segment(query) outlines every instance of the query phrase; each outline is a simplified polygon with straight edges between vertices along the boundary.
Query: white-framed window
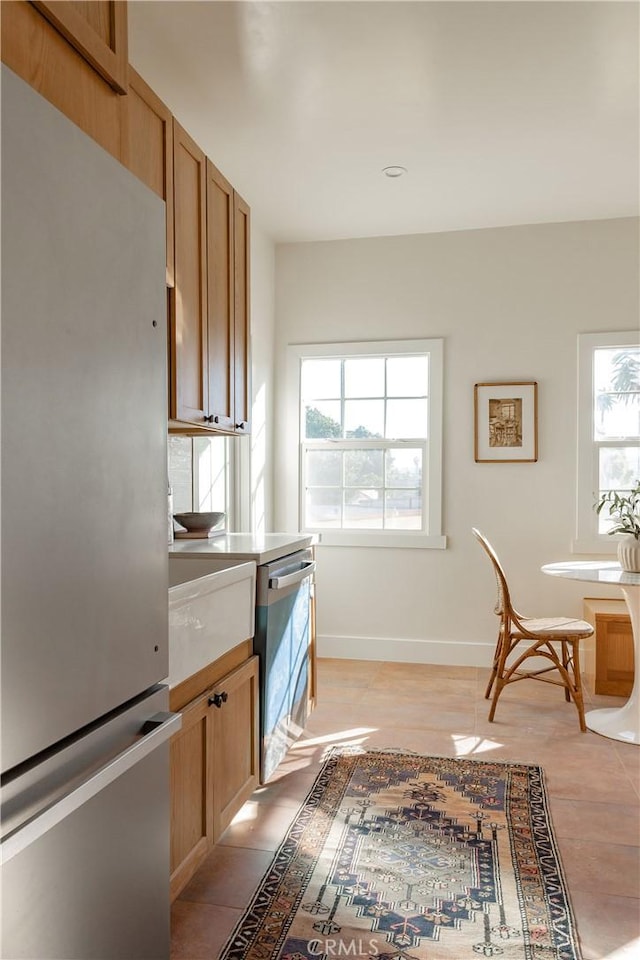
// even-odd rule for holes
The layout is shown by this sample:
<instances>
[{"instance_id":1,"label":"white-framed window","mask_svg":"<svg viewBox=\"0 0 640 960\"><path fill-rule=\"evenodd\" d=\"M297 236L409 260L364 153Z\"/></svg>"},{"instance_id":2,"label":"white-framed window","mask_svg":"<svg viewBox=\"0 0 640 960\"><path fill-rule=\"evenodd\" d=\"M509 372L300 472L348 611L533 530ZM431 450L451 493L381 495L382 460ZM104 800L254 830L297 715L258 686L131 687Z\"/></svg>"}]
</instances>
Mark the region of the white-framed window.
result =
<instances>
[{"instance_id":1,"label":"white-framed window","mask_svg":"<svg viewBox=\"0 0 640 960\"><path fill-rule=\"evenodd\" d=\"M321 542L329 545L445 548L446 542L441 530L442 414L442 378L443 344L441 339L402 341L375 341L322 344L295 344L288 347L289 452L292 459L295 453L297 470L289 478L298 487L287 491L288 522L303 531L321 534Z\"/></svg>"},{"instance_id":2,"label":"white-framed window","mask_svg":"<svg viewBox=\"0 0 640 960\"><path fill-rule=\"evenodd\" d=\"M605 510L597 516L594 506L601 493L613 489L623 492L631 488L640 477L640 335L638 331L583 334L578 336L578 454L576 539L572 547L575 552L614 553L618 538L607 534L610 523Z\"/></svg>"},{"instance_id":3,"label":"white-framed window","mask_svg":"<svg viewBox=\"0 0 640 960\"><path fill-rule=\"evenodd\" d=\"M234 448L228 437L194 437L171 435L168 440L169 468L169 479L172 490L174 512L205 511L225 511L225 529L230 530L236 529L238 511L234 478L237 474Z\"/></svg>"}]
</instances>

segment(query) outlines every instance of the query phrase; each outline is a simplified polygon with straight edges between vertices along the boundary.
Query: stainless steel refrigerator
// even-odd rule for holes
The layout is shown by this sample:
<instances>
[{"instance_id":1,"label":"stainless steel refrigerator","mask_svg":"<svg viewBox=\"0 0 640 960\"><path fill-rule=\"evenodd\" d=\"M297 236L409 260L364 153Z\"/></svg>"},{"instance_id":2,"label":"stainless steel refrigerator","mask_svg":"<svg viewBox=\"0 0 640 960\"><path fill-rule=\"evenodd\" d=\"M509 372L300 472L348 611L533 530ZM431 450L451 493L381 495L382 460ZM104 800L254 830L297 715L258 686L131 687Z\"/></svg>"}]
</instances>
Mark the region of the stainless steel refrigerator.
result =
<instances>
[{"instance_id":1,"label":"stainless steel refrigerator","mask_svg":"<svg viewBox=\"0 0 640 960\"><path fill-rule=\"evenodd\" d=\"M4 66L1 81L2 157L1 338L1 539L2 879L1 956L13 960L166 960L169 954L169 737L180 721L168 712L166 485L166 369L164 204L129 172Z\"/></svg>"}]
</instances>

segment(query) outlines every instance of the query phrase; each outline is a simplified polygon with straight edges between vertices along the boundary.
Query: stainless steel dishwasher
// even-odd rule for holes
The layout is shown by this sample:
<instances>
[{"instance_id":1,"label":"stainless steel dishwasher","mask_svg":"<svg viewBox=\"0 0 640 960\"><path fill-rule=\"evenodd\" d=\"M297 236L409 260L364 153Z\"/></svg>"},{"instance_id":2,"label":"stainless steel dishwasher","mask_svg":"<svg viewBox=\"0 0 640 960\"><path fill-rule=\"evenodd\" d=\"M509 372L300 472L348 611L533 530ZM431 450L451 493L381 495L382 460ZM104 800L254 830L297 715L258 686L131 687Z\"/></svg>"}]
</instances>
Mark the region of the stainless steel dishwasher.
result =
<instances>
[{"instance_id":1,"label":"stainless steel dishwasher","mask_svg":"<svg viewBox=\"0 0 640 960\"><path fill-rule=\"evenodd\" d=\"M315 564L312 549L304 549L257 567L256 631L254 641L254 651L260 657L260 693L261 781L266 782L305 726L308 710L311 628L311 593Z\"/></svg>"}]
</instances>

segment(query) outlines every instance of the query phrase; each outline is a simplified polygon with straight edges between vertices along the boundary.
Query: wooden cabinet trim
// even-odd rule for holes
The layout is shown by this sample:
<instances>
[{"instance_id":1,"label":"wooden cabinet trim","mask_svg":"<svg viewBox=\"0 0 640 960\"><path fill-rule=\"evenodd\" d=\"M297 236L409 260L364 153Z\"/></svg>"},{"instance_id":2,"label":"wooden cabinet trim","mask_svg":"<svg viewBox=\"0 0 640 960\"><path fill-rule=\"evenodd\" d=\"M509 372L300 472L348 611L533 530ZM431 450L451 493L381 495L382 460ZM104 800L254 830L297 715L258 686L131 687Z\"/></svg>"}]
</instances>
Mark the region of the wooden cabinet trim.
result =
<instances>
[{"instance_id":1,"label":"wooden cabinet trim","mask_svg":"<svg viewBox=\"0 0 640 960\"><path fill-rule=\"evenodd\" d=\"M206 840L203 836L189 854L171 874L170 879L170 901L173 902L184 888L211 850L211 843Z\"/></svg>"},{"instance_id":2,"label":"wooden cabinet trim","mask_svg":"<svg viewBox=\"0 0 640 960\"><path fill-rule=\"evenodd\" d=\"M224 677L247 660L253 655L253 641L248 639L235 647L231 650L170 690L170 710L178 711L205 691L216 684Z\"/></svg>"},{"instance_id":3,"label":"wooden cabinet trim","mask_svg":"<svg viewBox=\"0 0 640 960\"><path fill-rule=\"evenodd\" d=\"M28 84L118 160L122 161L126 153L126 134L122 104L127 100L115 92L83 57L28 0L12 0L0 3L2 54L2 61Z\"/></svg>"},{"instance_id":4,"label":"wooden cabinet trim","mask_svg":"<svg viewBox=\"0 0 640 960\"><path fill-rule=\"evenodd\" d=\"M238 193L234 192L234 306L233 329L234 342L233 361L235 391L234 402L235 430L241 434L250 434L251 402L250 314L250 207Z\"/></svg>"},{"instance_id":5,"label":"wooden cabinet trim","mask_svg":"<svg viewBox=\"0 0 640 960\"><path fill-rule=\"evenodd\" d=\"M125 0L113 0L109 5L111 36L110 44L96 33L88 22L72 4L63 0L31 0L33 5L65 38L118 93L126 95L128 74L128 41L127 8Z\"/></svg>"}]
</instances>

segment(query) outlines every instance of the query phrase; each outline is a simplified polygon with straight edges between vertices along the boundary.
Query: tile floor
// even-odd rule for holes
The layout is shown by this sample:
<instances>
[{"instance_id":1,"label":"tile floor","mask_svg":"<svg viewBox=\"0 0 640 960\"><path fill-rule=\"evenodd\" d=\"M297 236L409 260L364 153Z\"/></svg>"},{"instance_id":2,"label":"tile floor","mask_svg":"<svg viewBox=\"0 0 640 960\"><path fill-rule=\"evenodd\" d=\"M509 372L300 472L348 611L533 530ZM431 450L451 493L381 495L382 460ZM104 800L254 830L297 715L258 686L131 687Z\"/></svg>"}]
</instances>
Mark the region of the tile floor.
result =
<instances>
[{"instance_id":1,"label":"tile floor","mask_svg":"<svg viewBox=\"0 0 640 960\"><path fill-rule=\"evenodd\" d=\"M640 748L579 731L575 706L565 703L562 691L543 683L523 682L503 691L494 723L487 722L488 705L483 696L489 673L486 669L326 659L318 662L318 703L306 729L270 782L256 791L172 907L172 960L215 960L271 860L272 855L318 773L324 751L333 744L404 748L424 754L506 759L540 764L545 770L552 817L580 935L584 960L629 960L640 956ZM587 707L621 705L622 699L590 696L586 691Z\"/></svg>"}]
</instances>

